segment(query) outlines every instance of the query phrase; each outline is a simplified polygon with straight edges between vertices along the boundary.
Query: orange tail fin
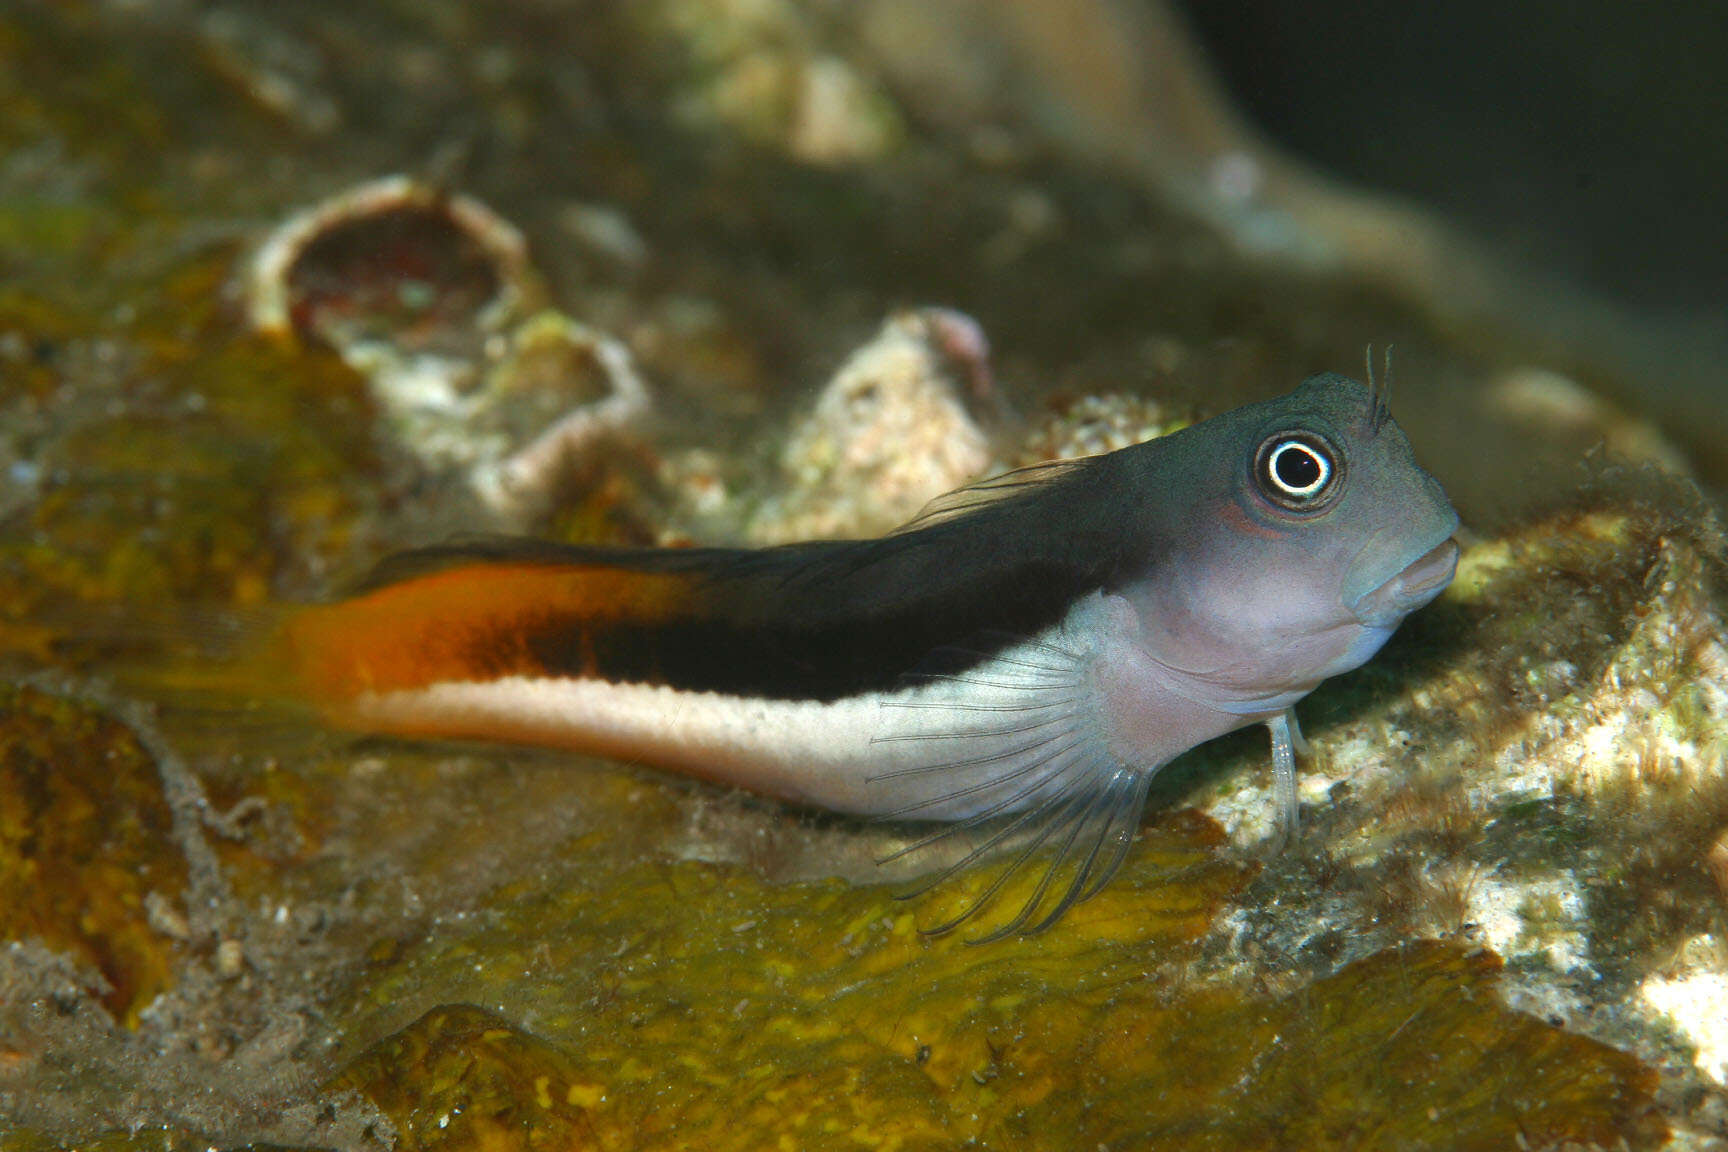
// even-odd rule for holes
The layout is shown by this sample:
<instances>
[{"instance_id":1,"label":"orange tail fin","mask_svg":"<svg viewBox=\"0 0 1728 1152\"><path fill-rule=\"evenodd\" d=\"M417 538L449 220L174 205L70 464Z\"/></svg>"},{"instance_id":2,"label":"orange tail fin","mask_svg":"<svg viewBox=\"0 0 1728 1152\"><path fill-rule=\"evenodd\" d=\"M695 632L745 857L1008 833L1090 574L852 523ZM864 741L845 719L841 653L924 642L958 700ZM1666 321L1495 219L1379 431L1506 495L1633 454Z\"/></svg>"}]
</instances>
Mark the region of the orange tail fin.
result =
<instances>
[{"instance_id":1,"label":"orange tail fin","mask_svg":"<svg viewBox=\"0 0 1728 1152\"><path fill-rule=\"evenodd\" d=\"M517 675L546 674L533 642L552 627L584 644L613 624L662 621L690 602L691 576L681 573L646 572L602 566L483 562L450 567L382 586L347 600L298 610L280 631L280 653L303 696L338 721L350 703L366 695L421 688L445 681L482 681Z\"/></svg>"}]
</instances>

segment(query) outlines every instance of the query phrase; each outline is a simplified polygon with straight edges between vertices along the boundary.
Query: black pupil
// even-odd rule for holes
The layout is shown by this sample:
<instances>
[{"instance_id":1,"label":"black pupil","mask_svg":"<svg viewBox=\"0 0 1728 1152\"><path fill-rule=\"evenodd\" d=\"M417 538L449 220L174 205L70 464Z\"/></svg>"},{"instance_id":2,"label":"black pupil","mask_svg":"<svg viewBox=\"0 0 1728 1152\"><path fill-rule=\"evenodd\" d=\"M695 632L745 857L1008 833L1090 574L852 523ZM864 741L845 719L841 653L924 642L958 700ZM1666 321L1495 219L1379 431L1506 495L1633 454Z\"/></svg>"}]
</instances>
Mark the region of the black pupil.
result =
<instances>
[{"instance_id":1,"label":"black pupil","mask_svg":"<svg viewBox=\"0 0 1728 1152\"><path fill-rule=\"evenodd\" d=\"M1298 491L1307 489L1318 482L1322 475L1322 465L1313 451L1297 444L1277 453L1274 469L1278 481L1287 488Z\"/></svg>"}]
</instances>

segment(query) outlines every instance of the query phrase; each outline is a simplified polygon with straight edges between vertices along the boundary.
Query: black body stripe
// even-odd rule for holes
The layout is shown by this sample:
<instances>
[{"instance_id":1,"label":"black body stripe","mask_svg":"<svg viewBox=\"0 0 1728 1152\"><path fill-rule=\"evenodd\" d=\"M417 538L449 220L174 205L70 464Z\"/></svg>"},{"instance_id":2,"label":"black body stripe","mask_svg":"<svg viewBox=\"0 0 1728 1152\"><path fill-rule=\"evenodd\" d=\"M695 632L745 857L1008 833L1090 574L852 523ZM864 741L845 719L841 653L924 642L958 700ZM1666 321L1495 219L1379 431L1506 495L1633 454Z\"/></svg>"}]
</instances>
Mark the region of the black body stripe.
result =
<instances>
[{"instance_id":1,"label":"black body stripe","mask_svg":"<svg viewBox=\"0 0 1728 1152\"><path fill-rule=\"evenodd\" d=\"M869 691L894 688L913 672L959 672L1013 641L1039 632L1058 621L1077 597L1089 589L1074 571L1020 563L897 605L854 612L803 613L790 607L771 616L722 610L667 621L615 623L598 628L588 621L549 619L527 639L530 652L550 673L576 676L595 672L613 681L667 684L681 689L786 699L829 701ZM727 580L722 570L713 600L725 603ZM814 565L851 560L842 550Z\"/></svg>"},{"instance_id":2,"label":"black body stripe","mask_svg":"<svg viewBox=\"0 0 1728 1152\"><path fill-rule=\"evenodd\" d=\"M1115 584L1126 571L1144 571L1151 547L1121 515L1123 486L1113 472L1129 452L1077 463L954 516L881 539L800 544L768 549L617 550L563 546L534 541L496 540L412 553L391 562L371 586L471 562L549 564L690 575L690 597L672 618L590 620L551 611L521 634L497 637L499 645L523 643L548 674L668 685L679 689L821 702L899 686L910 672L957 672L1053 625L1086 593ZM488 667L487 652L474 652L476 667Z\"/></svg>"}]
</instances>

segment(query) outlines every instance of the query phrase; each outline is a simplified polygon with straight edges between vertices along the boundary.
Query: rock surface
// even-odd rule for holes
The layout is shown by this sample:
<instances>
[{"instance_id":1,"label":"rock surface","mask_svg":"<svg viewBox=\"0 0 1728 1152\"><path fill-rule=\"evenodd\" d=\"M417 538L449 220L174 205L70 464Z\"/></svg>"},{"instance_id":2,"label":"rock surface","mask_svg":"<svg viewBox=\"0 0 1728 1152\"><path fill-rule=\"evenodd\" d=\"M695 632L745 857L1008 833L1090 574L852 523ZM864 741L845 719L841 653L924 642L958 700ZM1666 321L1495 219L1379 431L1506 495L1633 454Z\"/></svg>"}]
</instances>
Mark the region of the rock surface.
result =
<instances>
[{"instance_id":1,"label":"rock surface","mask_svg":"<svg viewBox=\"0 0 1728 1152\"><path fill-rule=\"evenodd\" d=\"M22 6L0 14L0 224L10 276L0 286L0 837L0 1149L721 1147L1276 1148L1723 1147L1728 1134L1721 1005L1728 982L1728 571L1715 511L1686 475L1702 472L1638 414L1592 393L1616 373L1505 312L1483 327L1423 294L1422 249L1313 260L1370 220L1277 183L1218 106L1197 59L1154 17L1146 56L1077 67L1128 8L1098 0L1063 40L1045 3L746 4L287 6L235 1L201 17L186 5ZM916 932L923 916L875 866L897 834L607 764L506 749L426 747L328 734L225 671L222 653L284 602L328 593L397 546L513 525L577 541L683 542L880 531L968 471L1118 445L1357 364L1368 341L1398 343L1398 417L1470 526L1457 584L1362 671L1323 687L1302 708L1318 756L1303 766L1303 837L1274 858L1264 735L1243 732L1171 765L1122 876L1046 934L977 947ZM488 291L439 298L413 244L392 248L400 274L320 293L323 322L387 315L400 348L434 348L458 315L465 367L431 435L326 340L260 336L245 316L245 269L273 225L401 171L489 206L533 267L532 307L494 331L474 318ZM619 435L560 437L560 420L600 396L615 351L654 393ZM505 507L473 479L542 435L556 459ZM1119 131L1158 128L1124 165Z\"/></svg>"}]
</instances>

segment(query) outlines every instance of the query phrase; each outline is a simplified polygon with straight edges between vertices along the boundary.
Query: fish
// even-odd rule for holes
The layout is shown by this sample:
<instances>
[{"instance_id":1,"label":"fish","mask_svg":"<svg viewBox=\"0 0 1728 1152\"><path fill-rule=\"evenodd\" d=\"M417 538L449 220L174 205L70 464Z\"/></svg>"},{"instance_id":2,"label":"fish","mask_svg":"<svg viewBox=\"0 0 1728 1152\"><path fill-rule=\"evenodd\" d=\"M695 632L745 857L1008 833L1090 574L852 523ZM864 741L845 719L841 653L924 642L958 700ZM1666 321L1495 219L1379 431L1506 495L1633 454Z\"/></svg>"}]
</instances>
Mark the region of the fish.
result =
<instances>
[{"instance_id":1,"label":"fish","mask_svg":"<svg viewBox=\"0 0 1728 1152\"><path fill-rule=\"evenodd\" d=\"M1000 869L981 892L928 932L949 932L995 902L1015 875L1039 879L987 938L1042 931L1105 885L1130 853L1153 776L1183 751L1257 723L1270 732L1280 829L1293 835L1297 817L1295 754L1305 749L1293 706L1323 681L1369 661L1407 615L1438 597L1456 573L1458 517L1440 484L1419 466L1382 388L1327 372L1290 391L1110 454L1044 464L986 479L939 499L903 528L879 538L739 548L622 549L507 537L419 549L387 559L351 597L302 609L282 633L298 689L332 724L360 732L545 746L677 772L801 805L923 828L896 856L961 842L965 850L915 890L921 892L989 859Z\"/></svg>"}]
</instances>

